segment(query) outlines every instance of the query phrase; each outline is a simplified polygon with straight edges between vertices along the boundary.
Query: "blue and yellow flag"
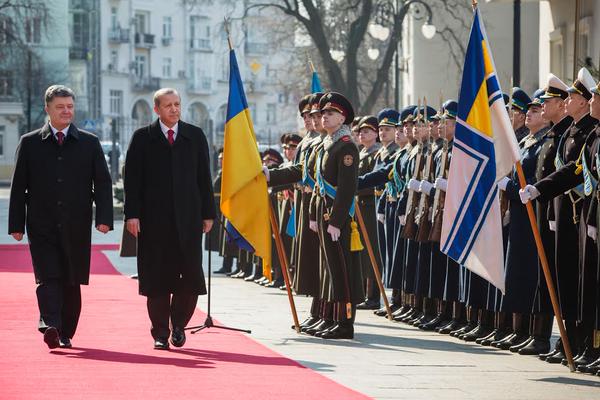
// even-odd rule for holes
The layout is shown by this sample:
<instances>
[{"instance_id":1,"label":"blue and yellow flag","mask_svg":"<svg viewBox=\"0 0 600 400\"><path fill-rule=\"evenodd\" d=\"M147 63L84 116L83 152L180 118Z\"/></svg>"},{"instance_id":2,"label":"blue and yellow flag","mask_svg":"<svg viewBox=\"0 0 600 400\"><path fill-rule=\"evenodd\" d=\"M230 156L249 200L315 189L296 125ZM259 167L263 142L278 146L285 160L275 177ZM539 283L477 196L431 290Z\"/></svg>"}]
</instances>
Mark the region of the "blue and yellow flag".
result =
<instances>
[{"instance_id":1,"label":"blue and yellow flag","mask_svg":"<svg viewBox=\"0 0 600 400\"><path fill-rule=\"evenodd\" d=\"M312 74L311 90L311 94L312 93L322 92L322 89L319 77L316 70L314 70Z\"/></svg>"},{"instance_id":2,"label":"blue and yellow flag","mask_svg":"<svg viewBox=\"0 0 600 400\"><path fill-rule=\"evenodd\" d=\"M502 236L502 225L497 182L511 171L515 162L519 160L519 147L506 108L480 12L476 8L466 54L459 99L456 130L448 179L442 228L441 249L450 257L485 279L504 292L504 260Z\"/></svg>"},{"instance_id":3,"label":"blue and yellow flag","mask_svg":"<svg viewBox=\"0 0 600 400\"><path fill-rule=\"evenodd\" d=\"M271 233L269 213L269 200L266 179L262 171L262 162L258 149L252 122L234 50L230 50L230 72L228 106L224 137L224 146L222 166L221 210L228 222L226 226L227 233L240 248L254 253L263 259L264 265L271 265Z\"/></svg>"}]
</instances>

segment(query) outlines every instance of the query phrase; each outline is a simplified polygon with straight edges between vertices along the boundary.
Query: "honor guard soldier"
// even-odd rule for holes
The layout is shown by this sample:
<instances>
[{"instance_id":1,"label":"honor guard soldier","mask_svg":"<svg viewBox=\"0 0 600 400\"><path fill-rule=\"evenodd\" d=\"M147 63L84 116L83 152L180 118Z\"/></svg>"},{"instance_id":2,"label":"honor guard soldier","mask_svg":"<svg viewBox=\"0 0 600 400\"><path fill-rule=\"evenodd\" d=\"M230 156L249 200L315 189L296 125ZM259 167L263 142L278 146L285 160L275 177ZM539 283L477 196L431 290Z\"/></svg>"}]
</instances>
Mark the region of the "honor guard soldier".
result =
<instances>
[{"instance_id":1,"label":"honor guard soldier","mask_svg":"<svg viewBox=\"0 0 600 400\"><path fill-rule=\"evenodd\" d=\"M376 116L366 116L361 119L357 125L358 131L358 141L362 146L359 155L360 159L359 164L359 175L363 175L372 171L375 166L375 156L382 146L379 140L379 122ZM382 267L382 261L377 242L377 221L374 189L368 188L358 191L358 203L361 209L369 240L371 241L378 269ZM365 283L366 298L364 302L358 305L356 309L365 308L371 308L375 304L379 309L380 295L378 286L375 281L375 277L370 257L366 249L364 249L360 252L362 270ZM361 235L362 241L366 241L365 237Z\"/></svg>"},{"instance_id":2,"label":"honor guard soldier","mask_svg":"<svg viewBox=\"0 0 600 400\"><path fill-rule=\"evenodd\" d=\"M591 265L595 265L597 257L594 244L587 234L586 218L590 203L590 197L585 194L591 192L591 176L588 163L596 159L596 153L592 154L591 146L586 146L586 141L598 121L590 115L588 102L592 97L591 89L596 85L588 70L583 68L579 71L577 79L567 91L569 95L566 105L566 111L574 121L559 143L556 158L557 171L533 185L528 185L520 191L522 203L535 199L546 201L555 198L557 287L559 291L560 304L571 347L579 357L574 358L576 366L588 364L594 355L594 350L588 347L590 334L589 328L582 319L582 300L579 296L585 289L585 283L581 281ZM546 358L547 363L561 363L565 358L563 352L559 351L553 355ZM578 262L579 273L574 272Z\"/></svg>"},{"instance_id":3,"label":"honor guard soldier","mask_svg":"<svg viewBox=\"0 0 600 400\"><path fill-rule=\"evenodd\" d=\"M519 194L520 184L515 170L511 175L500 180L498 184L499 189L504 192L509 200L510 223L508 230L508 243L505 260L505 271L506 291L500 307L500 312L512 315L513 325L513 333L499 344L499 348L516 352L530 343L530 325L534 323L531 313L534 308L535 293L539 279L543 279L538 268L530 268L538 263L538 255L533 234L529 228L530 224L526 209L520 201ZM542 118L540 92L535 101L527 103L525 124L530 133L521 140L520 145L521 149L520 160L526 181L534 184L538 157L544 143L549 124ZM539 353L546 353L550 347L549 340L544 344L540 343ZM537 318L538 328L548 319L542 318Z\"/></svg>"},{"instance_id":4,"label":"honor guard soldier","mask_svg":"<svg viewBox=\"0 0 600 400\"><path fill-rule=\"evenodd\" d=\"M329 92L322 97L319 104L322 115L323 128L327 131L327 135L323 140L323 146L318 156L316 166L316 185L311 204L311 215L314 210L321 247L330 276L330 287L327 300L334 302L334 317L335 325L328 329L317 334L324 339L351 339L354 335L355 306L364 299L360 258L359 247L351 248L351 239L359 239L354 220L355 198L357 191L357 184L359 157L357 146L352 140L349 125L355 116L351 103L342 95L335 92Z\"/></svg>"},{"instance_id":5,"label":"honor guard soldier","mask_svg":"<svg viewBox=\"0 0 600 400\"><path fill-rule=\"evenodd\" d=\"M299 105L299 110L304 121L307 133L299 144L294 164L282 168L265 171L269 187L292 183L296 185L295 202L297 224L296 235L293 246L292 259L296 269L293 284L296 295L307 295L313 297L310 314L300 325L303 330L320 322L323 313L331 314L332 310L327 308L321 300L320 271L321 273L319 254L316 250L319 246L319 241L316 233L309 229L309 206L315 184L315 176L309 165L309 160L316 146L321 140L321 130L319 102L324 93L317 93L303 97Z\"/></svg>"},{"instance_id":6,"label":"honor guard soldier","mask_svg":"<svg viewBox=\"0 0 600 400\"><path fill-rule=\"evenodd\" d=\"M598 205L600 195L598 186L597 185L592 194L592 205L588 217L588 231L589 235L596 243L596 252L600 251L597 231L600 220L600 215ZM594 318L590 321L592 324L592 343L595 348L600 347L600 301L596 300ZM590 91L593 95L590 101L590 113L593 118L600 120L600 83ZM577 367L578 371L600 375L600 356L592 362L586 365L581 365ZM591 288L595 290L596 299L600 299L600 263L596 263L596 269L595 282L591 278ZM600 125L597 125L595 131L591 134L595 136L596 141L600 136ZM596 180L599 178L598 173L598 168L591 171L594 175Z\"/></svg>"},{"instance_id":7,"label":"honor guard soldier","mask_svg":"<svg viewBox=\"0 0 600 400\"><path fill-rule=\"evenodd\" d=\"M509 116L511 119L513 127L518 143L520 144L528 134L529 131L525 124L525 120L527 111L528 104L532 101L525 91L518 87L514 87L509 110Z\"/></svg>"}]
</instances>

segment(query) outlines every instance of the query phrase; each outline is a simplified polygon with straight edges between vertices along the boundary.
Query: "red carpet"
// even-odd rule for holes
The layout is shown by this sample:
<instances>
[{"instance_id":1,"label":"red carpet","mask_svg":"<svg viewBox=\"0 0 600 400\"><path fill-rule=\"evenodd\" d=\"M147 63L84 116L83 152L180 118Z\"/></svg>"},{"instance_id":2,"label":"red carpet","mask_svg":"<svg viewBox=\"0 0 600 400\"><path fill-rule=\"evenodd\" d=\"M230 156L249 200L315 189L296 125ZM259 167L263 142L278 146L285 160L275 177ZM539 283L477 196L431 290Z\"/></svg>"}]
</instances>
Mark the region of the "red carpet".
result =
<instances>
[{"instance_id":1,"label":"red carpet","mask_svg":"<svg viewBox=\"0 0 600 400\"><path fill-rule=\"evenodd\" d=\"M119 274L100 250L116 249L116 246L94 246L92 254L92 274L89 286L82 286L83 310L73 349L49 351L35 326L38 315L33 274L28 249L25 245L0 245L0 399L162 399L313 399L325 397L329 400L340 399L364 399L368 397L342 386L311 370L272 351L243 334L235 332L207 331L188 339L186 347L166 352L152 350L144 297L137 295L137 282ZM204 321L205 315L198 311L191 323L197 325Z\"/></svg>"}]
</instances>

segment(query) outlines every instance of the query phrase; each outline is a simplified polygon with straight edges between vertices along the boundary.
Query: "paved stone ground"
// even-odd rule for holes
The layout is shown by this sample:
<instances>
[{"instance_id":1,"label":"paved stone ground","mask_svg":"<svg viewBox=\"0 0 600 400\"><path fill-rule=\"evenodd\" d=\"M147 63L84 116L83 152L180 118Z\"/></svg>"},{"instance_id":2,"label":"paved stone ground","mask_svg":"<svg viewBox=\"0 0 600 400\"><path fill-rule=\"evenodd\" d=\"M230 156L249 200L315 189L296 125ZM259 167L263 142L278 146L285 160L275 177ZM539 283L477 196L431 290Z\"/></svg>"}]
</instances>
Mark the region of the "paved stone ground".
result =
<instances>
[{"instance_id":1,"label":"paved stone ground","mask_svg":"<svg viewBox=\"0 0 600 400\"><path fill-rule=\"evenodd\" d=\"M236 279L215 276L213 280L212 316L221 324L252 330L251 337L272 349L342 384L378 399L538 399L542 400L563 399L600 399L600 378L577 373L569 373L566 367L546 364L533 357L520 356L508 352L467 343L434 333L425 333L415 328L376 317L370 311L359 311L355 328L355 340L329 341L297 334L290 328L292 321L286 293L275 289L268 289ZM107 255L118 269L125 274L135 273L135 259L120 259L115 251L108 251ZM106 235L94 234L94 243L118 243L123 222L117 224L115 232ZM7 190L0 188L0 226L6 233L7 217ZM296 304L301 320L306 316L310 305L308 297L295 297ZM285 385L280 382L269 382L266 376L265 384L282 393L285 399ZM201 346L203 333L189 336L189 341ZM5 234L0 236L0 243L15 243ZM206 296L199 300L199 308L206 310ZM221 260L214 256L213 269L220 268ZM36 321L32 315L32 326Z\"/></svg>"}]
</instances>

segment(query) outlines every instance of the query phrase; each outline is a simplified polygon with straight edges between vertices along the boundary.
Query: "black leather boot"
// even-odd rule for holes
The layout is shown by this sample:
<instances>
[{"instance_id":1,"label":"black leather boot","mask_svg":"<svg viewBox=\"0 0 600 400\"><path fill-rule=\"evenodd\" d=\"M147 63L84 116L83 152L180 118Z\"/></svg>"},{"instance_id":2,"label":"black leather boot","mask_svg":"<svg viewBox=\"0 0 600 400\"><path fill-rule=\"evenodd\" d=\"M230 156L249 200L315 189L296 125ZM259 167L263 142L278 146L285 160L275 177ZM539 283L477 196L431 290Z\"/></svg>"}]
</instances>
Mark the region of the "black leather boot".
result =
<instances>
[{"instance_id":1,"label":"black leather boot","mask_svg":"<svg viewBox=\"0 0 600 400\"><path fill-rule=\"evenodd\" d=\"M509 350L513 346L520 344L529 339L529 324L530 314L526 315L519 313L513 313L513 332L515 333L505 340L501 341L496 347L505 350Z\"/></svg>"},{"instance_id":2,"label":"black leather boot","mask_svg":"<svg viewBox=\"0 0 600 400\"><path fill-rule=\"evenodd\" d=\"M476 328L470 332L460 337L463 340L467 342L473 342L480 338L487 337L493 331L494 315L494 311L485 310L481 309L479 313L479 317L478 324Z\"/></svg>"},{"instance_id":3,"label":"black leather boot","mask_svg":"<svg viewBox=\"0 0 600 400\"><path fill-rule=\"evenodd\" d=\"M454 302L452 306L452 319L447 325L436 328L436 332L443 334L448 334L455 330L460 329L466 325L465 310L464 304L459 302Z\"/></svg>"},{"instance_id":4,"label":"black leather boot","mask_svg":"<svg viewBox=\"0 0 600 400\"><path fill-rule=\"evenodd\" d=\"M338 321L335 326L319 335L318 336L324 339L354 339L354 331L353 326L356 313L356 306L352 305L351 313L350 317L348 317L345 303L338 303Z\"/></svg>"},{"instance_id":5,"label":"black leather boot","mask_svg":"<svg viewBox=\"0 0 600 400\"><path fill-rule=\"evenodd\" d=\"M553 315L549 314L539 314L534 316L533 331L532 340L525 346L519 349L518 353L522 355L537 355L547 353L550 349L550 342L553 320Z\"/></svg>"}]
</instances>

